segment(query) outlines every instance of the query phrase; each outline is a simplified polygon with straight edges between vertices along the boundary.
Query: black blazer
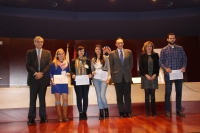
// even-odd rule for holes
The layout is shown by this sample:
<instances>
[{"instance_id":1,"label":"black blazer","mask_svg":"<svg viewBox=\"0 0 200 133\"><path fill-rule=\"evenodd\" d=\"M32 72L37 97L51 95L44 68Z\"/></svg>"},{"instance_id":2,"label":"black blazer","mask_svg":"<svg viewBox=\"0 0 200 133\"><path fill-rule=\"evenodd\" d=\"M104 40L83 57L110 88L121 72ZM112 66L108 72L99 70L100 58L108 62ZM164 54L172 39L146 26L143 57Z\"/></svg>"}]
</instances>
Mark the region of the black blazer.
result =
<instances>
[{"instance_id":1,"label":"black blazer","mask_svg":"<svg viewBox=\"0 0 200 133\"><path fill-rule=\"evenodd\" d=\"M148 74L148 55L146 54L141 54L140 57L139 62L139 66L140 74L143 76L145 76L145 74ZM153 53L151 56L151 57L153 61L153 74L157 74L155 75L159 76L159 68L160 70L159 61L159 57L157 53Z\"/></svg>"},{"instance_id":2,"label":"black blazer","mask_svg":"<svg viewBox=\"0 0 200 133\"><path fill-rule=\"evenodd\" d=\"M32 50L28 50L26 56L26 68L28 72L27 84L30 85L32 85L36 83L37 82L41 82L43 84L48 84L46 85L50 84L50 75L49 77L50 66L52 61L51 52L47 50L43 49L42 50L41 58L40 63L40 72L43 72L43 77L41 79L37 80L36 80L34 76L33 76L35 72L38 72L38 65L37 54L36 49L30 49Z\"/></svg>"},{"instance_id":3,"label":"black blazer","mask_svg":"<svg viewBox=\"0 0 200 133\"><path fill-rule=\"evenodd\" d=\"M75 64L75 59L72 59L71 64L71 76L74 75L76 75ZM87 64L89 68L85 70L87 70L87 75L92 74L91 69L91 64L89 59L86 60L86 64Z\"/></svg>"}]
</instances>

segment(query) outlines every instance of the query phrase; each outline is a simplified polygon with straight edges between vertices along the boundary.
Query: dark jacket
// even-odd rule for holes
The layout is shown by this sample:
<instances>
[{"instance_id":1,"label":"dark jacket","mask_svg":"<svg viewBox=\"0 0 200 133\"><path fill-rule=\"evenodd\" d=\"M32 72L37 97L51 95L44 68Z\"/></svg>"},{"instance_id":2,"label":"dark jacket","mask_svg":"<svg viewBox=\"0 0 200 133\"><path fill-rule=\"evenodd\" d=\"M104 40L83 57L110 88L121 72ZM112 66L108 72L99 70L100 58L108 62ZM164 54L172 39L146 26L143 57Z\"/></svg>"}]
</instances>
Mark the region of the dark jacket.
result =
<instances>
[{"instance_id":1,"label":"dark jacket","mask_svg":"<svg viewBox=\"0 0 200 133\"><path fill-rule=\"evenodd\" d=\"M41 79L37 80L36 81L35 76L33 76L35 72L38 72L38 65L37 54L36 49L31 49L33 50L28 50L26 56L26 68L28 72L28 77L27 81L28 85L31 85L36 83L37 82L42 82L40 83L49 85L50 83L50 78L49 73L52 60L51 53L50 51L43 49L42 48L42 52L40 62L40 72L44 73L43 74L43 77Z\"/></svg>"},{"instance_id":2,"label":"dark jacket","mask_svg":"<svg viewBox=\"0 0 200 133\"><path fill-rule=\"evenodd\" d=\"M148 56L145 52L145 54L141 54L140 56L139 63L139 68L141 76L145 76L145 74L148 74ZM159 75L159 68L160 70L159 61L159 57L157 53L153 53L152 55L151 53L151 57L153 61L153 76L155 73L158 77Z\"/></svg>"},{"instance_id":3,"label":"dark jacket","mask_svg":"<svg viewBox=\"0 0 200 133\"><path fill-rule=\"evenodd\" d=\"M74 75L76 75L75 60L75 59L72 59L71 64L71 76ZM86 64L87 64L89 68L87 70L86 68L87 74L87 75L92 74L91 69L91 63L89 59L86 60ZM90 85L91 83L91 78L90 80ZM73 78L73 80L74 80L74 79Z\"/></svg>"}]
</instances>

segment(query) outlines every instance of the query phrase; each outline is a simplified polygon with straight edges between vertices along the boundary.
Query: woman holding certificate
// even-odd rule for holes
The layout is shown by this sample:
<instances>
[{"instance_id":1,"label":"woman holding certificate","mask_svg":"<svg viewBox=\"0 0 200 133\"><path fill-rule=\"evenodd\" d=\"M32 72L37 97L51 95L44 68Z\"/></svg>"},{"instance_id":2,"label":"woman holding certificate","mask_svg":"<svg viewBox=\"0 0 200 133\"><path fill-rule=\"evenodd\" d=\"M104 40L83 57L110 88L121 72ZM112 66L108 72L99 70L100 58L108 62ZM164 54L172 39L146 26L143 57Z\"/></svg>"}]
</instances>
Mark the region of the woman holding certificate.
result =
<instances>
[{"instance_id":1,"label":"woman holding certificate","mask_svg":"<svg viewBox=\"0 0 200 133\"><path fill-rule=\"evenodd\" d=\"M97 44L95 47L95 52L94 56L91 61L91 66L93 77L93 84L95 88L97 97L97 100L99 108L99 120L110 117L109 116L108 107L107 103L106 94L107 87L111 77L110 74L110 69L109 60L107 56L103 56L103 51L101 45Z\"/></svg>"},{"instance_id":2,"label":"woman holding certificate","mask_svg":"<svg viewBox=\"0 0 200 133\"><path fill-rule=\"evenodd\" d=\"M144 89L145 95L145 101L146 113L146 117L148 117L150 116L149 103L149 96L151 96L151 100L152 116L156 116L155 101L155 90L158 89L158 78L160 66L159 65L159 58L158 54L154 52L154 46L152 42L148 41L146 42L145 42L143 47L142 50L142 54L140 55L139 64L139 68L141 76L141 88Z\"/></svg>"},{"instance_id":3,"label":"woman holding certificate","mask_svg":"<svg viewBox=\"0 0 200 133\"><path fill-rule=\"evenodd\" d=\"M92 78L90 63L90 61L85 55L85 48L82 46L78 46L76 50L76 56L73 60L72 58L71 67L71 72L72 78L74 81L74 87L76 95L78 111L79 111L79 120L87 120L87 116L86 114L88 106L88 97L90 82L90 78ZM82 102L83 99L83 104Z\"/></svg>"},{"instance_id":4,"label":"woman holding certificate","mask_svg":"<svg viewBox=\"0 0 200 133\"><path fill-rule=\"evenodd\" d=\"M53 95L54 93L55 97L55 103L56 109L58 116L58 120L61 121L68 121L67 115L68 105L68 81L67 76L70 75L69 70L69 65L65 58L65 54L64 50L60 48L56 51L54 59L51 65L50 73L51 81L51 90ZM63 105L62 103L62 108L61 110L61 105L60 101L62 95Z\"/></svg>"}]
</instances>

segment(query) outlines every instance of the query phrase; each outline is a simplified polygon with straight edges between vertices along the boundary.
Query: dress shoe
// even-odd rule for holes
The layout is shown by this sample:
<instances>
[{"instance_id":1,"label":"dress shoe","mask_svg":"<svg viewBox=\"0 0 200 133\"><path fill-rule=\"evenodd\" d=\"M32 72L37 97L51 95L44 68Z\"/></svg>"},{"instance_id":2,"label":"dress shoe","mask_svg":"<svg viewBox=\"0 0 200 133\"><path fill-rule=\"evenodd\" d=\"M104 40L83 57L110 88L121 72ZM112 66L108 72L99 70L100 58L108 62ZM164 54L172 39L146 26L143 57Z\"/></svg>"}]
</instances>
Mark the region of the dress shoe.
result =
<instances>
[{"instance_id":1,"label":"dress shoe","mask_svg":"<svg viewBox=\"0 0 200 133\"><path fill-rule=\"evenodd\" d=\"M166 116L168 117L172 116L171 115L169 111L166 111Z\"/></svg>"},{"instance_id":2,"label":"dress shoe","mask_svg":"<svg viewBox=\"0 0 200 133\"><path fill-rule=\"evenodd\" d=\"M152 114L153 117L156 117L158 115L156 114Z\"/></svg>"},{"instance_id":3,"label":"dress shoe","mask_svg":"<svg viewBox=\"0 0 200 133\"><path fill-rule=\"evenodd\" d=\"M29 118L27 124L30 125L35 124L35 120L31 118Z\"/></svg>"},{"instance_id":4,"label":"dress shoe","mask_svg":"<svg viewBox=\"0 0 200 133\"><path fill-rule=\"evenodd\" d=\"M130 113L126 113L126 117L127 117L131 118L132 116L132 114Z\"/></svg>"},{"instance_id":5,"label":"dress shoe","mask_svg":"<svg viewBox=\"0 0 200 133\"><path fill-rule=\"evenodd\" d=\"M45 118L42 118L40 121L40 123L45 123L49 121Z\"/></svg>"},{"instance_id":6,"label":"dress shoe","mask_svg":"<svg viewBox=\"0 0 200 133\"><path fill-rule=\"evenodd\" d=\"M182 111L177 111L176 113L178 116L185 117L185 113L184 115Z\"/></svg>"},{"instance_id":7,"label":"dress shoe","mask_svg":"<svg viewBox=\"0 0 200 133\"><path fill-rule=\"evenodd\" d=\"M124 113L122 112L120 112L120 114L119 118L123 118L124 117Z\"/></svg>"}]
</instances>

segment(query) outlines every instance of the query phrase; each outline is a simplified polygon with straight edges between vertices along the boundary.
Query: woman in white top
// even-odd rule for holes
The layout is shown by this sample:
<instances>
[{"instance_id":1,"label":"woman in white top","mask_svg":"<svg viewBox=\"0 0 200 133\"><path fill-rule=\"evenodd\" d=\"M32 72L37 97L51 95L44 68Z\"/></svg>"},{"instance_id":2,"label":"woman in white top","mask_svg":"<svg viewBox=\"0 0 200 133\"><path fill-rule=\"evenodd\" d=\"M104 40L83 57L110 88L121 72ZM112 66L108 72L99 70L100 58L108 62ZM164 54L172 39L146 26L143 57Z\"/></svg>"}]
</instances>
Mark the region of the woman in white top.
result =
<instances>
[{"instance_id":1,"label":"woman in white top","mask_svg":"<svg viewBox=\"0 0 200 133\"><path fill-rule=\"evenodd\" d=\"M95 88L96 92L98 105L100 113L99 120L110 117L109 116L108 107L107 103L106 94L107 87L111 77L110 76L110 69L109 60L107 56L103 56L103 51L101 45L97 44L95 47L95 52L94 56L91 61L91 68L93 76L93 84Z\"/></svg>"}]
</instances>

